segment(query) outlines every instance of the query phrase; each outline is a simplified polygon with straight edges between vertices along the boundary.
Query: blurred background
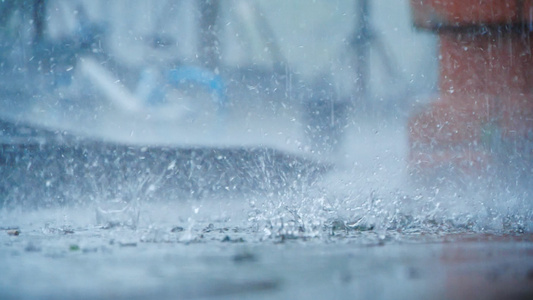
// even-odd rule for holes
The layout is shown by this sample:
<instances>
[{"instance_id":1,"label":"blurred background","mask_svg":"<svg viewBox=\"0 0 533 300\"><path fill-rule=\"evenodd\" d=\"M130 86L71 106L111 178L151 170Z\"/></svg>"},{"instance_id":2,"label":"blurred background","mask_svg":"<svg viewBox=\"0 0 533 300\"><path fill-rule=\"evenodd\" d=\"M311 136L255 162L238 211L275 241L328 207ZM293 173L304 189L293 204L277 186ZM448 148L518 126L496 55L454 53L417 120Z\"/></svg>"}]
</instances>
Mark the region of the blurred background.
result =
<instances>
[{"instance_id":1,"label":"blurred background","mask_svg":"<svg viewBox=\"0 0 533 300\"><path fill-rule=\"evenodd\" d=\"M364 134L357 137L357 133L392 121L395 128L403 124L411 109L435 92L437 79L436 36L413 29L408 1L359 1L345 0L289 1L193 0L171 1L82 1L28 0L24 1L5 1L0 4L1 102L3 119L27 121L80 134L136 143L195 145L263 145L325 157L352 152L359 146L344 141L364 141ZM403 144L405 139L396 138L394 144Z\"/></svg>"}]
</instances>

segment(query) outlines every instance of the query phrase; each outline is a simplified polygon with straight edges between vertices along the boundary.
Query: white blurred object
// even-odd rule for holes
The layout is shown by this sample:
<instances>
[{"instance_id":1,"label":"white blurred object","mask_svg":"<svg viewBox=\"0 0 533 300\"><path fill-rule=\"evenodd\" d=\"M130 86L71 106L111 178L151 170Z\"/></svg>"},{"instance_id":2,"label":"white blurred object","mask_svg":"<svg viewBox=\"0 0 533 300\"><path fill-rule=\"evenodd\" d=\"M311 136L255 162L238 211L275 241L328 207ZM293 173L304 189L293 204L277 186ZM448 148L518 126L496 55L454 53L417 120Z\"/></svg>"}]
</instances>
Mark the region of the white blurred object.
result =
<instances>
[{"instance_id":1,"label":"white blurred object","mask_svg":"<svg viewBox=\"0 0 533 300\"><path fill-rule=\"evenodd\" d=\"M113 77L110 72L99 64L94 59L86 57L80 60L80 68L83 75L84 75L96 85L107 97L111 101L115 104L124 109L133 112L139 112L142 107L142 101L132 93L118 80Z\"/></svg>"},{"instance_id":2,"label":"white blurred object","mask_svg":"<svg viewBox=\"0 0 533 300\"><path fill-rule=\"evenodd\" d=\"M168 103L167 105L155 106L148 105L154 90L158 90L163 95L166 93L163 86L161 86L157 79L157 74L155 70L148 68L142 73L135 94L131 91L112 75L110 71L105 68L94 59L89 57L80 59L80 68L81 74L88 79L104 94L106 98L118 107L127 112L137 114L143 114L168 119L168 118L181 119L191 112L186 104L180 105L177 103Z\"/></svg>"}]
</instances>

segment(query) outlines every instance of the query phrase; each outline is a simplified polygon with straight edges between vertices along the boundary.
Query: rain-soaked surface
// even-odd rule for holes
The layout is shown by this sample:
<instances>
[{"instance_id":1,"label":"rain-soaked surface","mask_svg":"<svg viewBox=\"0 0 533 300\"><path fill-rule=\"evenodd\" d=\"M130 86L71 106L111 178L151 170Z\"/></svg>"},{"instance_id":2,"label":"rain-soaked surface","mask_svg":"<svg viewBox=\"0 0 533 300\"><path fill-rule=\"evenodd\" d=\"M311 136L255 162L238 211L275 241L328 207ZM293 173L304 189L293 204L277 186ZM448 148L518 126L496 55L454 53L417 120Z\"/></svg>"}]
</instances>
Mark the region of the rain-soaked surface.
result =
<instances>
[{"instance_id":1,"label":"rain-soaked surface","mask_svg":"<svg viewBox=\"0 0 533 300\"><path fill-rule=\"evenodd\" d=\"M438 61L435 36L412 29L408 1L204 1L117 1L38 1L1 2L0 121L0 299L355 299L533 299L533 212L530 162L488 168L481 173L450 172L427 178L413 172L409 160L409 118L436 90Z\"/></svg>"},{"instance_id":2,"label":"rain-soaked surface","mask_svg":"<svg viewBox=\"0 0 533 300\"><path fill-rule=\"evenodd\" d=\"M106 178L111 185L118 184L122 186L110 188L103 183L97 193L76 191L77 187L69 187L81 204L63 204L59 207L32 209L15 206L1 210L0 261L1 266L0 293L2 299L71 298L101 299L118 298L194 299L275 298L293 299L334 297L344 299L356 297L378 299L528 299L532 296L533 240L531 233L531 212L526 209L531 203L513 200L511 194L480 191L475 195L422 193L407 190L402 174L394 174L400 167L393 153L380 153L379 161L369 161L377 152L368 150L357 153L364 161L320 175L310 183L282 189L223 192L212 191L201 197L145 191L125 191L125 178ZM366 136L366 142L385 146L386 139L397 133L396 129ZM19 195L32 195L38 188L20 183ZM370 171L367 164L381 164L380 168ZM44 191L39 197L52 197ZM119 197L136 197L134 201Z\"/></svg>"}]
</instances>

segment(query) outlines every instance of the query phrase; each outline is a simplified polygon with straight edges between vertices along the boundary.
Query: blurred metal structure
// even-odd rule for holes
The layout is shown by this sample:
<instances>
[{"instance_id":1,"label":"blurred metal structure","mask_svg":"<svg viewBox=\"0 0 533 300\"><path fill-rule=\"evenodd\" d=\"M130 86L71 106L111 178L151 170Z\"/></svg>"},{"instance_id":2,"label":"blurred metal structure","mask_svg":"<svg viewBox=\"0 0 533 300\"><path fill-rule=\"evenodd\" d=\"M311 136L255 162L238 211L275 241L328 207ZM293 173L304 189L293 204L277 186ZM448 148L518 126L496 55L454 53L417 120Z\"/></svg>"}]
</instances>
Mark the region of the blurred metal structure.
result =
<instances>
[{"instance_id":1,"label":"blurred metal structure","mask_svg":"<svg viewBox=\"0 0 533 300\"><path fill-rule=\"evenodd\" d=\"M356 58L357 88L359 98L361 98L360 102L366 101L368 96L368 82L370 74L369 62L370 58L370 50L375 37L370 24L370 5L368 0L357 0L356 5L357 21L353 37L351 41L351 45L354 51Z\"/></svg>"},{"instance_id":2,"label":"blurred metal structure","mask_svg":"<svg viewBox=\"0 0 533 300\"><path fill-rule=\"evenodd\" d=\"M201 55L200 60L205 67L211 70L213 70L218 67L220 54L219 49L219 44L217 32L217 22L220 2L215 0L198 0L200 11L199 33L200 39L199 52Z\"/></svg>"},{"instance_id":3,"label":"blurred metal structure","mask_svg":"<svg viewBox=\"0 0 533 300\"><path fill-rule=\"evenodd\" d=\"M371 54L373 50L379 56L379 61L384 67L388 76L391 77L397 76L394 67L394 62L389 55L388 50L388 46L376 31L371 21L372 9L371 1L366 0L355 0L355 10L357 19L350 43L353 53L355 57L354 62L354 69L356 73L356 83L357 99L355 104L356 109L360 109L366 112L371 112L375 113L376 107L370 102L372 97L369 92L369 83L371 76Z\"/></svg>"}]
</instances>

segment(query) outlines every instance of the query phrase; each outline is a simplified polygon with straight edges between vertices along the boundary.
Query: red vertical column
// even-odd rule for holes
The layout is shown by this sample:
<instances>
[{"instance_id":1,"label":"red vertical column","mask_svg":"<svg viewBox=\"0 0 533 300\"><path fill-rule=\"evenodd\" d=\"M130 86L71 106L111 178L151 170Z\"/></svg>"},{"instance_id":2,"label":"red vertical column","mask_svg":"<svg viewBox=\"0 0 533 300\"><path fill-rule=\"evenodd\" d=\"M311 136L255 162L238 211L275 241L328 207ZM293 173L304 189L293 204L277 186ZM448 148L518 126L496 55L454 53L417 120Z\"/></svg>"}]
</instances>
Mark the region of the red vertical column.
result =
<instances>
[{"instance_id":1,"label":"red vertical column","mask_svg":"<svg viewBox=\"0 0 533 300\"><path fill-rule=\"evenodd\" d=\"M478 174L487 170L504 156L519 157L526 162L533 163L533 109L533 0L412 0L413 17L416 26L434 31L440 38L439 57L440 64L439 93L435 101L412 116L409 121L410 165L415 173L429 174L452 169L463 173Z\"/></svg>"}]
</instances>

